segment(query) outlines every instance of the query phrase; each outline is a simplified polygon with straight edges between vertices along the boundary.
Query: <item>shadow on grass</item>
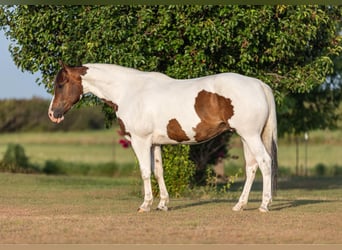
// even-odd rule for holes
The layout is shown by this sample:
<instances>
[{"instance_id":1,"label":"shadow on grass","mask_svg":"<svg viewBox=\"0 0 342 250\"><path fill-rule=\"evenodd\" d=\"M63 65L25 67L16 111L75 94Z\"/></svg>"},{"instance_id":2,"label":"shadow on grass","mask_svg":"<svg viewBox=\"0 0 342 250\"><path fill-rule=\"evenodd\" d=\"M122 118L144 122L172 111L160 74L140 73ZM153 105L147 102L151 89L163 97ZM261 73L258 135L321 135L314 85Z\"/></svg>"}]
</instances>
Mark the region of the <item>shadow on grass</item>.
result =
<instances>
[{"instance_id":1,"label":"shadow on grass","mask_svg":"<svg viewBox=\"0 0 342 250\"><path fill-rule=\"evenodd\" d=\"M295 200L277 200L277 204L272 205L270 209L272 211L280 211L284 209L298 207L308 205L319 204L324 203L328 203L339 202L341 201L333 200L318 200L310 199L299 199Z\"/></svg>"},{"instance_id":2,"label":"shadow on grass","mask_svg":"<svg viewBox=\"0 0 342 250\"><path fill-rule=\"evenodd\" d=\"M341 177L316 177L318 176L310 177L306 177L297 176L285 178L278 180L278 190L286 190L297 189L312 190L335 189L342 189L342 184ZM253 184L252 190L258 191L262 191L262 179L256 179ZM231 190L234 191L238 191L244 184L244 180L233 183Z\"/></svg>"},{"instance_id":3,"label":"shadow on grass","mask_svg":"<svg viewBox=\"0 0 342 250\"><path fill-rule=\"evenodd\" d=\"M341 178L337 177L291 177L291 178L279 180L278 183L278 190L285 190L298 189L307 190L342 189L342 183ZM325 203L341 202L340 200L328 199L323 200L318 197L315 199L279 199L275 198L275 201L270 208L271 211L280 211L284 209L299 207L301 206ZM223 203L227 203L227 205L234 204L239 200L236 198L232 198L228 199L214 199L199 201L195 202L171 207L170 210L176 210L199 206L204 206L207 204ZM234 183L229 191L241 193L241 189L244 185L244 181L239 181ZM253 184L252 191L262 191L262 180L256 180ZM248 203L256 203L261 202L261 196L260 199L250 199ZM249 211L258 209L258 207L252 206L245 208L245 210Z\"/></svg>"},{"instance_id":4,"label":"shadow on grass","mask_svg":"<svg viewBox=\"0 0 342 250\"><path fill-rule=\"evenodd\" d=\"M294 200L276 200L275 204L273 204L269 207L270 211L280 211L286 209L292 208L309 205L325 203L341 202L342 201L334 200L327 200L301 199L298 199ZM236 199L222 199L220 200L209 200L201 201L175 206L170 207L169 210L171 211L180 210L188 208L200 206L204 206L208 204L215 204L226 203L227 205L227 209L233 208L228 205L234 204L234 206L237 201ZM243 210L248 211L258 210L258 206L248 206ZM252 199L254 200L249 200L249 203L256 203L260 202L261 204L261 198L260 200Z\"/></svg>"}]
</instances>

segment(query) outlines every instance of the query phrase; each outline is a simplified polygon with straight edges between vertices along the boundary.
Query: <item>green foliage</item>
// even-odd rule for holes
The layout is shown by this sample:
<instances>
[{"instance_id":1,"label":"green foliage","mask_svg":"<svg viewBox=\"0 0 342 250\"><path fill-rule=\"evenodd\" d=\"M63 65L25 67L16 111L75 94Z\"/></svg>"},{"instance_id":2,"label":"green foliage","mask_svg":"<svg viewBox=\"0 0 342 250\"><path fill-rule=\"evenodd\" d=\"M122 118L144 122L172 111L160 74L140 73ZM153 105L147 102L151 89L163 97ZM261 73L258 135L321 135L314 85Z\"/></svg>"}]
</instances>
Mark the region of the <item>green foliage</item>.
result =
<instances>
[{"instance_id":1,"label":"green foliage","mask_svg":"<svg viewBox=\"0 0 342 250\"><path fill-rule=\"evenodd\" d=\"M327 168L326 167L323 163L320 163L316 165L315 168L315 174L318 176L324 176L326 173Z\"/></svg>"},{"instance_id":2,"label":"green foliage","mask_svg":"<svg viewBox=\"0 0 342 250\"><path fill-rule=\"evenodd\" d=\"M288 94L309 92L324 82L327 75L332 74L334 65L333 60L342 52L341 39L337 29L341 23L342 9L338 6L298 6L276 5L254 6L206 6L198 5L186 6L182 5L144 6L94 6L53 6L46 5L36 6L21 5L16 7L4 6L0 8L0 26L6 31L6 35L15 42L11 45L10 50L14 61L19 68L32 72L40 71L43 77L37 81L51 91L53 78L59 68L58 60L62 59L69 64L74 65L90 62L113 63L145 70L160 71L177 78L189 78L229 71L236 72L262 79L274 89L279 104Z\"/></svg>"},{"instance_id":3,"label":"green foliage","mask_svg":"<svg viewBox=\"0 0 342 250\"><path fill-rule=\"evenodd\" d=\"M235 182L242 174L242 172L243 172L241 167L237 169L234 173L230 175L227 182L223 183L219 183L216 176L215 175L213 168L209 167L207 168L206 169L206 180L204 188L205 193L208 194L214 195L227 194L227 193L231 188L231 187Z\"/></svg>"},{"instance_id":4,"label":"green foliage","mask_svg":"<svg viewBox=\"0 0 342 250\"><path fill-rule=\"evenodd\" d=\"M332 176L342 176L342 166L334 165L332 168Z\"/></svg>"},{"instance_id":5,"label":"green foliage","mask_svg":"<svg viewBox=\"0 0 342 250\"><path fill-rule=\"evenodd\" d=\"M298 134L314 130L327 128L330 129L335 129L338 127L339 115L337 111L342 99L342 83L340 88L334 88L326 84L325 85L316 87L309 93L293 93L289 95L279 107L277 111L278 120L282 121L278 125L279 134L284 136L284 133L293 134L299 135Z\"/></svg>"},{"instance_id":6,"label":"green foliage","mask_svg":"<svg viewBox=\"0 0 342 250\"><path fill-rule=\"evenodd\" d=\"M195 166L192 161L188 159L189 151L189 145L168 145L162 147L162 158L164 170L164 180L170 196L178 197L184 195L188 191L191 186L193 176L195 170ZM154 195L159 195L159 188L155 179L153 179L152 182L153 187Z\"/></svg>"},{"instance_id":7,"label":"green foliage","mask_svg":"<svg viewBox=\"0 0 342 250\"><path fill-rule=\"evenodd\" d=\"M26 173L35 172L36 170L34 167L29 164L29 161L27 156L26 156L24 148L19 144L8 144L8 146L3 158L1 162L0 163L0 171L5 172L22 173Z\"/></svg>"},{"instance_id":8,"label":"green foliage","mask_svg":"<svg viewBox=\"0 0 342 250\"><path fill-rule=\"evenodd\" d=\"M47 113L50 101L38 98L34 98L30 100L0 100L0 132L46 131L60 131L83 130L91 129L95 130L104 128L104 122L105 118L99 107L86 107L76 110L72 110L67 114L68 118L61 124L57 126L49 120Z\"/></svg>"},{"instance_id":9,"label":"green foliage","mask_svg":"<svg viewBox=\"0 0 342 250\"><path fill-rule=\"evenodd\" d=\"M334 176L332 177L342 176L342 166L337 165L329 166L325 165L327 164L322 163L318 163L314 168L312 174L310 175L319 177L326 176Z\"/></svg>"},{"instance_id":10,"label":"green foliage","mask_svg":"<svg viewBox=\"0 0 342 250\"><path fill-rule=\"evenodd\" d=\"M318 90L320 85L325 81L327 76L333 73L334 61L342 52L341 37L338 33L341 21L342 13L340 6L267 5L253 6L225 5L227 6L179 5L145 6L138 5L132 6L95 6L76 5L64 6L46 5L34 6L21 5L15 6L0 6L0 26L6 31L6 35L15 42L9 47L14 61L20 69L32 72L40 71L43 77L36 82L44 85L48 91L52 91L53 78L59 69L58 60L62 59L71 66L89 62L112 63L149 71L159 71L176 78L190 78L224 72L235 72L259 78L269 84L274 91L279 108L278 122L283 125L290 115L291 121L302 119L302 113L292 111L313 104L319 107L315 113L311 108L306 109L309 122L314 119L314 127L325 127L335 119L331 102L320 101L325 99L324 93L316 100L301 96L299 102L296 96ZM280 126L280 134L286 132L303 131L303 123L293 123L293 126ZM115 117L111 109L103 108L110 122ZM100 103L96 98L81 99L91 105ZM296 101L299 105L291 105Z\"/></svg>"},{"instance_id":11,"label":"green foliage","mask_svg":"<svg viewBox=\"0 0 342 250\"><path fill-rule=\"evenodd\" d=\"M61 160L47 160L42 170L43 173L51 175L57 175L80 176L102 176L106 177L121 176L128 176L132 175L133 171L134 165L130 164L125 164L119 165L113 162L93 164L87 163L68 162Z\"/></svg>"}]
</instances>

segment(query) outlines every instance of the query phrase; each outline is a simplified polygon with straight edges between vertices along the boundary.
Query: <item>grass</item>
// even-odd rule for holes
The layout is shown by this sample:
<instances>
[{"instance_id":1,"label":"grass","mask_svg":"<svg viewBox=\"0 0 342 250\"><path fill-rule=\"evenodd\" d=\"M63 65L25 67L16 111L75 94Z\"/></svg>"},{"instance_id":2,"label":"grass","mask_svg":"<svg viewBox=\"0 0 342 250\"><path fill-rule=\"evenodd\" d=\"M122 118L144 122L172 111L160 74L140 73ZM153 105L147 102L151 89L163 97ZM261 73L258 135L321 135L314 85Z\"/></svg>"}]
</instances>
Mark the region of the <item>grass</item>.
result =
<instances>
[{"instance_id":1,"label":"grass","mask_svg":"<svg viewBox=\"0 0 342 250\"><path fill-rule=\"evenodd\" d=\"M109 130L78 132L63 132L29 133L22 133L0 134L0 157L2 158L6 150L7 144L12 143L21 144L25 149L25 151L29 158L31 163L42 165L48 160L61 160L71 162L102 163L112 162L114 161L119 164L134 163L135 159L134 153L130 150L123 149L118 142L119 136L114 129L107 129Z\"/></svg>"},{"instance_id":2,"label":"grass","mask_svg":"<svg viewBox=\"0 0 342 250\"><path fill-rule=\"evenodd\" d=\"M136 172L129 174L118 171L120 177L113 178L94 176L64 176L0 173L0 244L5 243L66 243L147 244L158 243L181 244L210 243L225 244L244 243L285 244L342 243L342 183L339 177L294 177L290 174L280 179L278 195L274 200L269 214L262 214L257 211L260 204L262 184L259 176L253 185L248 207L245 212L237 213L231 211L241 192L243 175L227 193L204 192L200 188L193 190L186 198L171 198L168 213L152 211L145 214L137 214L136 210L142 201L142 190L140 177L136 168ZM31 163L43 166L48 161L63 164L68 163L68 167L94 173L110 162L117 164L119 169L127 165L136 166L136 161L132 150L123 149L118 142L119 138L115 129L101 131L4 134L0 135L0 157L2 157L9 143L19 143L24 147ZM322 131L310 135L308 166L312 169L317 164L322 162L327 166L333 165L342 166L340 155L342 142L339 131L329 132ZM279 166L288 167L294 172L295 156L295 145L291 137L279 140ZM241 169L243 165L242 149L238 137L233 137L231 154L241 156L236 160L231 159L226 161L226 168L233 170ZM303 165L304 146L300 143L300 164ZM158 204L157 196L152 208Z\"/></svg>"},{"instance_id":3,"label":"grass","mask_svg":"<svg viewBox=\"0 0 342 250\"><path fill-rule=\"evenodd\" d=\"M117 142L120 138L117 132L117 128L112 129L97 131L38 133L22 133L0 134L0 158L1 160L9 143L17 143L23 145L31 163L43 166L48 159L54 161L61 160L66 162L95 164L113 162L120 165L130 164L135 165L137 164L135 156L131 149L125 149ZM342 166L342 158L339 156L342 151L342 132L338 130L334 131L316 131L309 134L309 141L307 155L307 166L310 171L318 164L322 163L327 166ZM289 168L290 172L295 173L296 155L296 146L292 137L286 137L279 140L279 145L278 156L279 166ZM227 171L232 168L241 168L244 164L244 160L240 140L238 136L234 136L231 142L231 147L230 154L238 157L238 159L228 159L225 163ZM305 168L305 146L302 140L299 146L299 168Z\"/></svg>"},{"instance_id":4,"label":"grass","mask_svg":"<svg viewBox=\"0 0 342 250\"><path fill-rule=\"evenodd\" d=\"M315 170L314 168L319 164L323 164L329 168L338 167L342 168L342 159L340 155L342 151L342 133L339 129L335 131L318 131L310 132L307 150L307 171L312 174ZM292 175L296 172L296 144L294 138L287 136L288 137L279 138L278 143L278 163L281 168L287 168ZM244 160L243 156L242 145L238 136L234 135L231 142L230 154L236 157L238 159L230 159L226 160L226 171L229 171L229 167L244 166ZM301 137L299 144L298 167L300 172L305 172L305 146L304 139Z\"/></svg>"},{"instance_id":5,"label":"grass","mask_svg":"<svg viewBox=\"0 0 342 250\"><path fill-rule=\"evenodd\" d=\"M242 212L232 212L231 208L237 200L242 183L236 183L230 192L221 197L192 197L171 199L169 213L153 211L143 214L136 213L136 209L142 201L140 187L136 184L139 177L114 178L94 177L76 177L10 174L0 173L0 244L6 243L41 244L48 243L85 244L89 243L106 244L149 244L156 243L183 244L244 243L285 244L342 243L342 182L337 178L313 178L295 177L280 183L281 188L268 214L260 214L257 209L260 204L261 194L261 184L258 180L253 187L248 208ZM155 200L153 208L157 205Z\"/></svg>"}]
</instances>

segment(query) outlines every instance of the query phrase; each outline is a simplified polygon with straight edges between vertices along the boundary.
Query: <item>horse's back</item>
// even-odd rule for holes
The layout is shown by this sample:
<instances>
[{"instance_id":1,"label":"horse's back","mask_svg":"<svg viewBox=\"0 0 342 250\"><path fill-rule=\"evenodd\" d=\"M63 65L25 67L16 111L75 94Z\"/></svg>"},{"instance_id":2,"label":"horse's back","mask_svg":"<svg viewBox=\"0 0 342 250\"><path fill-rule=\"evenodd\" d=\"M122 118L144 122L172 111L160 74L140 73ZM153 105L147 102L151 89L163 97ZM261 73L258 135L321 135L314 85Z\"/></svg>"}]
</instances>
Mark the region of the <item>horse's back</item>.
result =
<instances>
[{"instance_id":1,"label":"horse's back","mask_svg":"<svg viewBox=\"0 0 342 250\"><path fill-rule=\"evenodd\" d=\"M264 91L262 82L254 78L232 73L224 73L216 75L187 80L179 80L171 82L159 90L165 93L158 96L148 101L152 104L157 102L161 104L155 108L154 119L157 123L156 127L170 127L170 121L177 121L177 125L193 142L198 141L205 140L209 137L228 129L235 130L241 135L247 132L256 134L260 133L268 116L268 106ZM167 130L163 133L166 137Z\"/></svg>"}]
</instances>

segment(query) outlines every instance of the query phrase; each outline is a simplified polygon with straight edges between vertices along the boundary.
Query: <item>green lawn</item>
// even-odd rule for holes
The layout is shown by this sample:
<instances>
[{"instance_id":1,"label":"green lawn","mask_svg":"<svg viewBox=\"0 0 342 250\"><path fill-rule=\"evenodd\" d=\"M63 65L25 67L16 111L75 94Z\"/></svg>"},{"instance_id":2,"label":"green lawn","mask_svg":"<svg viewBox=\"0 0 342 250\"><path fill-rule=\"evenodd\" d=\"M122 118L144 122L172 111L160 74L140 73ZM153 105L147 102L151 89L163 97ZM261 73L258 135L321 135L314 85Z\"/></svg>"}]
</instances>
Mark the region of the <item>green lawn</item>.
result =
<instances>
[{"instance_id":1,"label":"green lawn","mask_svg":"<svg viewBox=\"0 0 342 250\"><path fill-rule=\"evenodd\" d=\"M120 138L115 129L107 129L109 130L93 131L71 132L55 132L33 133L22 133L0 134L0 157L2 158L9 143L14 143L21 144L25 149L25 151L29 158L30 162L42 165L47 160L59 160L74 162L99 163L110 162L114 161L120 164L135 162L135 158L132 150L123 149L118 142L119 138Z\"/></svg>"},{"instance_id":2,"label":"green lawn","mask_svg":"<svg viewBox=\"0 0 342 250\"><path fill-rule=\"evenodd\" d=\"M136 159L131 149L124 149L118 142L120 137L117 133L117 128L107 129L109 130L93 131L67 132L31 133L22 133L0 134L0 159L1 159L9 143L17 143L23 145L31 163L43 165L46 160L61 160L69 162L82 162L94 164L98 163L115 162L118 164L136 164ZM342 166L342 159L341 155L342 149L342 135L341 131L318 131L310 133L309 141L307 151L307 163L308 169L314 168L317 164L322 163L328 166ZM279 142L278 159L280 167L288 167L294 174L296 162L296 145L293 139L285 138L281 138ZM228 159L225 163L227 168L233 165L241 168L244 164L243 154L240 141L238 136L234 136L231 145L230 154L238 156L238 159ZM304 169L305 163L305 149L304 142L301 141L299 147L299 167Z\"/></svg>"},{"instance_id":3,"label":"green lawn","mask_svg":"<svg viewBox=\"0 0 342 250\"><path fill-rule=\"evenodd\" d=\"M321 163L330 168L335 166L342 167L342 159L341 155L342 151L342 132L338 130L334 131L315 131L310 133L307 148L307 155L305 155L305 144L304 139L300 138L298 150L298 168L304 172L305 164L305 156L307 157L307 167L309 172L313 170L316 166L316 165ZM295 173L296 161L296 144L294 138L290 137L286 137L284 138L279 138L278 143L278 163L280 167L284 167L290 169L292 173ZM226 160L226 169L230 166L244 166L244 161L242 147L239 137L234 134L231 144L230 154L238 157L238 159L230 159Z\"/></svg>"}]
</instances>

